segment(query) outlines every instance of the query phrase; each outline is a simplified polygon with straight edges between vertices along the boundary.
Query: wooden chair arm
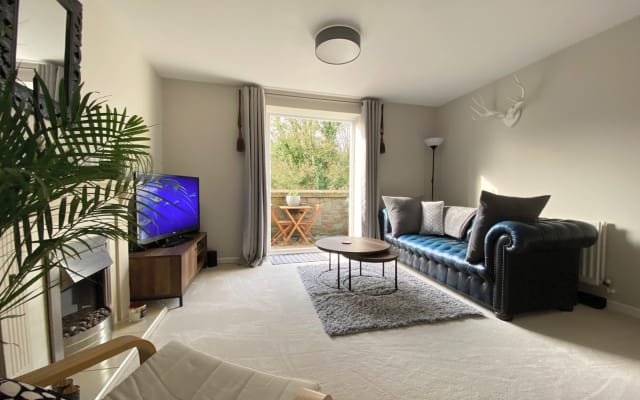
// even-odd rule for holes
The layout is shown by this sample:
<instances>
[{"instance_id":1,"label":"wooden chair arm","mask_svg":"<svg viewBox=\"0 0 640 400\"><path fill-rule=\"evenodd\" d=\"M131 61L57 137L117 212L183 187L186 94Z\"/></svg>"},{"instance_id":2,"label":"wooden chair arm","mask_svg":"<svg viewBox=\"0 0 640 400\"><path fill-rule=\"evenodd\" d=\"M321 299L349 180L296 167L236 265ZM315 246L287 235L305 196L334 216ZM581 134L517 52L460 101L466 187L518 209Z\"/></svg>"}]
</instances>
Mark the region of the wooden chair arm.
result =
<instances>
[{"instance_id":1,"label":"wooden chair arm","mask_svg":"<svg viewBox=\"0 0 640 400\"><path fill-rule=\"evenodd\" d=\"M85 369L110 358L124 351L137 348L141 364L154 354L156 350L152 342L134 336L126 335L111 340L107 342L75 353L57 362L15 378L18 381L38 386L45 387L61 381L66 378Z\"/></svg>"},{"instance_id":2,"label":"wooden chair arm","mask_svg":"<svg viewBox=\"0 0 640 400\"><path fill-rule=\"evenodd\" d=\"M319 392L309 389L302 389L297 392L294 400L332 400L332 397L330 395Z\"/></svg>"}]
</instances>

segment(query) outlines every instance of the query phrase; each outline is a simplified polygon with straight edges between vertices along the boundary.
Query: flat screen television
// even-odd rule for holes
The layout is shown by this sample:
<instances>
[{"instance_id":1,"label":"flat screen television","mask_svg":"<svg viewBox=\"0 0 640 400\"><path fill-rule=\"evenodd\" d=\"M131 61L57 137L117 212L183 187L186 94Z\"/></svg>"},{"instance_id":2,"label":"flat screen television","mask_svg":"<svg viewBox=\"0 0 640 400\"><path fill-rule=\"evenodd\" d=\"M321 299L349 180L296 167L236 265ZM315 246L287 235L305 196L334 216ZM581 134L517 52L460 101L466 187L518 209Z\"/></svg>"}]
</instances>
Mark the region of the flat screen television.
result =
<instances>
[{"instance_id":1,"label":"flat screen television","mask_svg":"<svg viewBox=\"0 0 640 400\"><path fill-rule=\"evenodd\" d=\"M138 246L169 244L180 241L183 234L199 231L200 226L199 221L200 217L199 200L199 178L195 177L161 174L138 175L139 184L135 188L133 207L138 225L135 230L136 241Z\"/></svg>"}]
</instances>

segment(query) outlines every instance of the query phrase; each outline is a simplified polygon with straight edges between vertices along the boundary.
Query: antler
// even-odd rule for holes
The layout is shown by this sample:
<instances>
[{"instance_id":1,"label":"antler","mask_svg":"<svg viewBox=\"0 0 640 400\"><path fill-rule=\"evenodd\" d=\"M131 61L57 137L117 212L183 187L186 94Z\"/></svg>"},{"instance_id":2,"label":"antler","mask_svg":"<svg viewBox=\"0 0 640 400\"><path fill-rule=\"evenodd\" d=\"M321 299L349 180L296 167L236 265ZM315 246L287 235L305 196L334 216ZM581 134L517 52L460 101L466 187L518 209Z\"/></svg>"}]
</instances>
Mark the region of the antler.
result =
<instances>
[{"instance_id":1,"label":"antler","mask_svg":"<svg viewBox=\"0 0 640 400\"><path fill-rule=\"evenodd\" d=\"M523 102L525 98L525 90L524 86L517 76L518 75L513 74L513 80L515 85L520 88L521 92L520 96L516 98L512 97L508 98L515 104Z\"/></svg>"},{"instance_id":2,"label":"antler","mask_svg":"<svg viewBox=\"0 0 640 400\"><path fill-rule=\"evenodd\" d=\"M479 117L485 117L494 116L499 119L504 118L504 113L501 113L495 110L489 110L485 104L484 99L480 96L477 98L472 96L472 100L474 104L471 106L471 110L475 112ZM475 116L471 117L475 120Z\"/></svg>"},{"instance_id":3,"label":"antler","mask_svg":"<svg viewBox=\"0 0 640 400\"><path fill-rule=\"evenodd\" d=\"M484 99L480 96L477 98L472 96L473 105L469 106L476 115L472 115L472 119L476 120L476 116L485 117L494 117L500 120L508 127L512 127L517 123L521 116L525 98L525 90L524 86L517 76L514 73L513 79L516 86L520 88L521 92L521 96L514 98L509 96L509 99L514 103L504 112L489 109L485 104Z\"/></svg>"}]
</instances>

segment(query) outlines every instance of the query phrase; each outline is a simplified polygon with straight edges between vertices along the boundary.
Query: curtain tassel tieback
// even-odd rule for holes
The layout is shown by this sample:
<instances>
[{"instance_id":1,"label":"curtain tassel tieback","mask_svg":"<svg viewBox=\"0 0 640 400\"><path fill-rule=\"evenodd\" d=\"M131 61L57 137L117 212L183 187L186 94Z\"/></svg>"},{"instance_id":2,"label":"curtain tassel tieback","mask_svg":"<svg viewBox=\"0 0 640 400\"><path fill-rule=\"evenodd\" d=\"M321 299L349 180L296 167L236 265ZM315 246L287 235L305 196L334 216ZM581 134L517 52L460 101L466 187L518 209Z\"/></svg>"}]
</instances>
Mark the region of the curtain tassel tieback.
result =
<instances>
[{"instance_id":1,"label":"curtain tassel tieback","mask_svg":"<svg viewBox=\"0 0 640 400\"><path fill-rule=\"evenodd\" d=\"M242 92L243 91L239 90L238 115L237 123L238 129L238 136L236 144L236 150L239 152L244 152L245 150L245 144L242 131Z\"/></svg>"},{"instance_id":2,"label":"curtain tassel tieback","mask_svg":"<svg viewBox=\"0 0 640 400\"><path fill-rule=\"evenodd\" d=\"M386 147L385 145L383 135L384 137L384 121L383 123L384 115L384 105L381 105L381 117L380 136L380 154L384 154L386 151Z\"/></svg>"}]
</instances>

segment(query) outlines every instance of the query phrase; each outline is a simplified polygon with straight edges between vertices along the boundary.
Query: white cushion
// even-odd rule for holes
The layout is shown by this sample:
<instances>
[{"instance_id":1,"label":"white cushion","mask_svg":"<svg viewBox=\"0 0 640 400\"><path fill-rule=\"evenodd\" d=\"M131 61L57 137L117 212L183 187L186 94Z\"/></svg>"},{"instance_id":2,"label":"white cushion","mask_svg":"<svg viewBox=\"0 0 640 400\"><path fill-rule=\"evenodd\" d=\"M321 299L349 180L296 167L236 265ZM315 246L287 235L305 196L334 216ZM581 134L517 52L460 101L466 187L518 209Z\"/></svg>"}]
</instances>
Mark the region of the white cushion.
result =
<instances>
[{"instance_id":1,"label":"white cushion","mask_svg":"<svg viewBox=\"0 0 640 400\"><path fill-rule=\"evenodd\" d=\"M434 202L421 202L422 208L422 220L420 232L421 235L444 235L444 201L436 201Z\"/></svg>"},{"instance_id":2,"label":"white cushion","mask_svg":"<svg viewBox=\"0 0 640 400\"><path fill-rule=\"evenodd\" d=\"M200 352L176 342L171 342L158 351L110 393L104 398L112 400L152 399L157 400L167 399L184 400L293 400L296 392L303 388L319 390L319 385L309 381L272 375L227 362Z\"/></svg>"}]
</instances>

